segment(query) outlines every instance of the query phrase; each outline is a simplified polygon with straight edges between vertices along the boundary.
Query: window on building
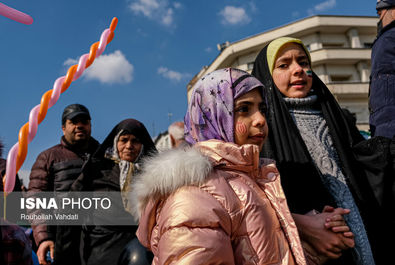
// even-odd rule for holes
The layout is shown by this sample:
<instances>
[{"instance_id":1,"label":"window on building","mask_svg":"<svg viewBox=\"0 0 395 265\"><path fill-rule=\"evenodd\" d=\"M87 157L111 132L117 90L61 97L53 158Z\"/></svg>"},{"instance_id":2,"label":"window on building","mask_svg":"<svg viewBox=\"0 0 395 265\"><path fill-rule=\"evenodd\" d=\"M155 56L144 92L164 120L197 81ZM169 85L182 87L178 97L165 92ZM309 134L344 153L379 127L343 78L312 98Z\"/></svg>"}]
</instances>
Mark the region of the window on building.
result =
<instances>
[{"instance_id":1,"label":"window on building","mask_svg":"<svg viewBox=\"0 0 395 265\"><path fill-rule=\"evenodd\" d=\"M353 76L349 75L330 75L330 79L332 83L335 83L348 82L352 81L351 78Z\"/></svg>"},{"instance_id":2,"label":"window on building","mask_svg":"<svg viewBox=\"0 0 395 265\"><path fill-rule=\"evenodd\" d=\"M374 43L364 43L364 48L368 48L368 49L372 48L373 44Z\"/></svg>"},{"instance_id":3,"label":"window on building","mask_svg":"<svg viewBox=\"0 0 395 265\"><path fill-rule=\"evenodd\" d=\"M247 63L247 70L252 70L254 65L254 62L251 62Z\"/></svg>"},{"instance_id":4,"label":"window on building","mask_svg":"<svg viewBox=\"0 0 395 265\"><path fill-rule=\"evenodd\" d=\"M343 48L344 46L344 44L342 43L323 43L323 48Z\"/></svg>"}]
</instances>

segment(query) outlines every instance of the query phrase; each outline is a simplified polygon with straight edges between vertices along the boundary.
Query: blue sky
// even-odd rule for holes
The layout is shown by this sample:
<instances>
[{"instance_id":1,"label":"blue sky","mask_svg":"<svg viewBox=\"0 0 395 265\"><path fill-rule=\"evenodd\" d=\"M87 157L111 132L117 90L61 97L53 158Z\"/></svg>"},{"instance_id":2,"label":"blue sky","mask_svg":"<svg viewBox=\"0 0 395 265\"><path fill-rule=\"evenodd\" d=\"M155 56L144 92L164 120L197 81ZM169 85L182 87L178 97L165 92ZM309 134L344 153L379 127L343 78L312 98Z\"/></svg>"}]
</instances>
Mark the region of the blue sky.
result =
<instances>
[{"instance_id":1,"label":"blue sky","mask_svg":"<svg viewBox=\"0 0 395 265\"><path fill-rule=\"evenodd\" d=\"M18 0L1 2L34 17L32 25L25 25L0 16L0 79L1 85L0 122L1 126L0 137L5 146L3 158L17 141L20 127L27 122L30 110L40 102L42 94L53 87L54 80L65 74L69 66L76 63L80 56L89 52L90 45L98 40L103 30L109 26L113 17L118 17L119 21L113 41L107 46L102 57L97 59L91 67L63 93L39 126L37 135L29 146L27 157L22 168L22 175L28 172L40 152L58 143L61 135L61 113L67 104L80 103L88 107L92 117L92 135L101 142L118 122L126 118L134 118L142 121L153 136L165 131L170 122L183 119L186 109L186 84L203 66L211 63L218 56L217 43L233 42L315 14L350 15L360 15L375 16L375 0L319 0L299 1L289 0L277 1L249 0L245 1L227 0L174 1L168 0Z\"/></svg>"}]
</instances>

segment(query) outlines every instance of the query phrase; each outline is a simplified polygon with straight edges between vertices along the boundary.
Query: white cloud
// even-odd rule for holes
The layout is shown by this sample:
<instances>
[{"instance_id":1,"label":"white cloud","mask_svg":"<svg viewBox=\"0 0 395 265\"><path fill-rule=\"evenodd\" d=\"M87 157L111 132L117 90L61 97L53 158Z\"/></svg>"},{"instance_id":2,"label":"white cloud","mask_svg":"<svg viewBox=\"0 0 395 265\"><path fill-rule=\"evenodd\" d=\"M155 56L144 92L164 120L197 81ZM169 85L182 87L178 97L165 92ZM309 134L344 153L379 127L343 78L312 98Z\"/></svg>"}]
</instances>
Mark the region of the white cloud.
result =
<instances>
[{"instance_id":1,"label":"white cloud","mask_svg":"<svg viewBox=\"0 0 395 265\"><path fill-rule=\"evenodd\" d=\"M225 6L224 9L219 12L219 14L222 18L221 22L225 25L230 24L230 25L241 24L248 24L251 20L244 8L240 7L229 6Z\"/></svg>"},{"instance_id":2,"label":"white cloud","mask_svg":"<svg viewBox=\"0 0 395 265\"><path fill-rule=\"evenodd\" d=\"M75 65L73 64L78 64L78 60L76 59L68 58L63 64L63 65L68 66Z\"/></svg>"},{"instance_id":3,"label":"white cloud","mask_svg":"<svg viewBox=\"0 0 395 265\"><path fill-rule=\"evenodd\" d=\"M300 13L297 11L293 11L292 13L292 17L295 18L300 16Z\"/></svg>"},{"instance_id":4,"label":"white cloud","mask_svg":"<svg viewBox=\"0 0 395 265\"><path fill-rule=\"evenodd\" d=\"M113 84L114 83L129 83L132 81L134 68L132 64L127 60L122 52L117 49L114 53L102 55L96 59L92 65L83 72L83 77L88 80L97 80L103 83ZM78 63L78 61L74 59L68 58L64 63L64 65L69 65Z\"/></svg>"},{"instance_id":5,"label":"white cloud","mask_svg":"<svg viewBox=\"0 0 395 265\"><path fill-rule=\"evenodd\" d=\"M317 11L322 11L332 8L336 6L336 0L328 0L326 1L321 3L315 6L314 9Z\"/></svg>"},{"instance_id":6,"label":"white cloud","mask_svg":"<svg viewBox=\"0 0 395 265\"><path fill-rule=\"evenodd\" d=\"M138 15L142 14L144 16L150 19L158 22L167 27L174 26L174 10L182 7L181 3L175 1L171 7L167 0L135 0L129 5L129 8L134 14Z\"/></svg>"},{"instance_id":7,"label":"white cloud","mask_svg":"<svg viewBox=\"0 0 395 265\"><path fill-rule=\"evenodd\" d=\"M173 21L173 9L169 8L162 18L161 20L163 25L168 26L172 25Z\"/></svg>"},{"instance_id":8,"label":"white cloud","mask_svg":"<svg viewBox=\"0 0 395 265\"><path fill-rule=\"evenodd\" d=\"M258 10L255 3L254 2L250 2L249 5L251 13L252 12L256 12Z\"/></svg>"},{"instance_id":9,"label":"white cloud","mask_svg":"<svg viewBox=\"0 0 395 265\"><path fill-rule=\"evenodd\" d=\"M312 8L308 9L309 16L310 15L315 14L317 12L322 12L332 8L336 6L336 0L328 0L323 2L322 2L316 5Z\"/></svg>"},{"instance_id":10,"label":"white cloud","mask_svg":"<svg viewBox=\"0 0 395 265\"><path fill-rule=\"evenodd\" d=\"M192 75L188 73L182 73L168 69L168 68L162 66L158 68L157 73L167 79L178 82L182 80L183 79L190 78Z\"/></svg>"},{"instance_id":11,"label":"white cloud","mask_svg":"<svg viewBox=\"0 0 395 265\"><path fill-rule=\"evenodd\" d=\"M174 8L178 9L182 7L182 4L178 2L174 2L173 4Z\"/></svg>"},{"instance_id":12,"label":"white cloud","mask_svg":"<svg viewBox=\"0 0 395 265\"><path fill-rule=\"evenodd\" d=\"M149 17L151 17L153 12L159 8L159 4L158 1L154 0L138 0L140 1L135 1L130 4L129 8L137 14L141 12L142 13L146 16Z\"/></svg>"},{"instance_id":13,"label":"white cloud","mask_svg":"<svg viewBox=\"0 0 395 265\"><path fill-rule=\"evenodd\" d=\"M208 47L204 50L208 53L212 52L213 48L212 50L212 47Z\"/></svg>"}]
</instances>

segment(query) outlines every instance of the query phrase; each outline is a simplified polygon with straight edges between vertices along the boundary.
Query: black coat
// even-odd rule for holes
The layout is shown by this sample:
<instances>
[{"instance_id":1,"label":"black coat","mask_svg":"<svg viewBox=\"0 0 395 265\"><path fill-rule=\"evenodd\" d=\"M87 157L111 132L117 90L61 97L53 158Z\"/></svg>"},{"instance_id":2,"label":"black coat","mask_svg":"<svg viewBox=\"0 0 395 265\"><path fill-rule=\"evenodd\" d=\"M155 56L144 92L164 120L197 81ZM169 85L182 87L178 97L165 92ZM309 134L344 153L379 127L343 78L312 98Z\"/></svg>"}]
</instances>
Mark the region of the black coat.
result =
<instances>
[{"instance_id":1,"label":"black coat","mask_svg":"<svg viewBox=\"0 0 395 265\"><path fill-rule=\"evenodd\" d=\"M136 237L135 233L137 229L137 225L132 225L135 223L131 214L124 209L121 195L120 182L120 169L118 163L110 159L105 157L107 150L113 147L115 137L119 134L121 130L125 133L132 134L139 139L142 144L143 151L134 163L139 162L145 157L157 151L153 142L148 132L143 124L136 120L132 119L127 119L116 125L94 154L86 163L83 168L82 173L74 183L71 189L78 191L112 192L116 197L112 197L113 203L109 211L103 213L95 211L91 216L95 222L106 223L110 223L114 220L124 223L130 223L131 225L113 226L103 225L87 226L83 231L83 258L87 264L116 264L122 252L128 243Z\"/></svg>"},{"instance_id":2,"label":"black coat","mask_svg":"<svg viewBox=\"0 0 395 265\"><path fill-rule=\"evenodd\" d=\"M382 211L386 217L385 219L392 222L392 227L395 227L395 137L391 139L381 136L377 136L353 146L354 153L361 166L364 170L371 187Z\"/></svg>"},{"instance_id":3,"label":"black coat","mask_svg":"<svg viewBox=\"0 0 395 265\"><path fill-rule=\"evenodd\" d=\"M391 139L395 134L395 51L395 20L393 22L385 26L380 32L372 47L371 63L372 65L371 69L369 98L370 118L369 120L372 136L383 136Z\"/></svg>"},{"instance_id":4,"label":"black coat","mask_svg":"<svg viewBox=\"0 0 395 265\"><path fill-rule=\"evenodd\" d=\"M70 191L72 185L78 178L82 171L82 166L95 151L98 147L99 143L91 137L88 144L87 148L83 149L79 149L69 144L63 136L60 144L54 146L40 153L33 166L30 175L30 179L28 191L30 192L51 191L66 192ZM43 241L52 239L55 243L55 264L80 264L80 260L78 255L73 254L79 251L79 246L81 231L81 226L53 226L39 225L33 227L33 233L35 241L38 245ZM40 210L36 210L39 215Z\"/></svg>"},{"instance_id":5,"label":"black coat","mask_svg":"<svg viewBox=\"0 0 395 265\"><path fill-rule=\"evenodd\" d=\"M105 211L93 211L90 217L94 223L113 223L114 220L124 223L130 223L131 225L114 226L115 225L104 225L86 226L83 230L83 258L87 265L92 264L116 264L125 246L135 237L135 233L137 229L137 225L132 225L134 223L133 217L124 208L120 191L119 177L120 173L119 165L108 159L92 159L89 164L84 169L83 174L93 179L88 189L97 192L111 192L111 197L112 203L111 208Z\"/></svg>"}]
</instances>

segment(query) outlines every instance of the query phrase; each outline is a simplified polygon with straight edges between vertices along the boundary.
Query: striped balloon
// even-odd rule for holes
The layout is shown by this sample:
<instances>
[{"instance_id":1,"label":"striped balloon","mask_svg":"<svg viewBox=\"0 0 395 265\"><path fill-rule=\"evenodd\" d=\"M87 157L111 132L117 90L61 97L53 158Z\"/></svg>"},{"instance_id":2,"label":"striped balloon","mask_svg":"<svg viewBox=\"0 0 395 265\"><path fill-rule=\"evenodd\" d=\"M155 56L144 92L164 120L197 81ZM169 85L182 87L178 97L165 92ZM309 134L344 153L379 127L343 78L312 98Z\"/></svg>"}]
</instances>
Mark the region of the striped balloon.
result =
<instances>
[{"instance_id":1,"label":"striped balloon","mask_svg":"<svg viewBox=\"0 0 395 265\"><path fill-rule=\"evenodd\" d=\"M102 54L106 46L113 38L118 19L114 17L109 28L104 30L99 41L91 45L89 54L85 54L80 57L78 65L74 65L69 68L66 75L58 78L54 83L53 89L49 90L42 95L41 102L30 111L29 121L20 128L18 141L10 150L7 157L7 161L6 174L3 181L4 183L4 192L8 193L12 191L14 187L16 175L24 162L27 154L28 145L36 135L38 126L44 119L49 108L55 104L59 98L60 94L66 91L72 82L76 80L81 76L85 69L91 65L95 59Z\"/></svg>"}]
</instances>

